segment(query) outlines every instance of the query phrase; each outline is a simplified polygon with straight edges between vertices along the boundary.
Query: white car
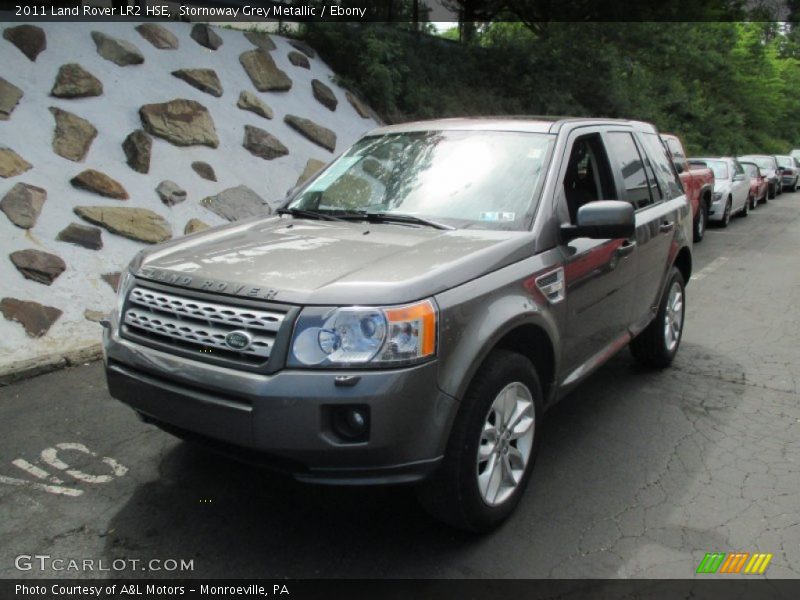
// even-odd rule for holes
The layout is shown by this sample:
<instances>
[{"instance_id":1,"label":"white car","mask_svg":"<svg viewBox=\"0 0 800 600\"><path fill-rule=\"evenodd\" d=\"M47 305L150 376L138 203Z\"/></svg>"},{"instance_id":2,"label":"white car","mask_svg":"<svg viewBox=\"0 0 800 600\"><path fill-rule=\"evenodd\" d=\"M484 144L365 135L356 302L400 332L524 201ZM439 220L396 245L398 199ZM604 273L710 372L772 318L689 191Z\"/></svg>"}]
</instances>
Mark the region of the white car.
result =
<instances>
[{"instance_id":1,"label":"white car","mask_svg":"<svg viewBox=\"0 0 800 600\"><path fill-rule=\"evenodd\" d=\"M703 162L714 172L715 180L712 202L708 215L709 221L718 223L722 227L727 227L733 214L747 216L749 207L748 200L750 181L739 161L731 157L718 157L716 158L692 158L691 162Z\"/></svg>"}]
</instances>

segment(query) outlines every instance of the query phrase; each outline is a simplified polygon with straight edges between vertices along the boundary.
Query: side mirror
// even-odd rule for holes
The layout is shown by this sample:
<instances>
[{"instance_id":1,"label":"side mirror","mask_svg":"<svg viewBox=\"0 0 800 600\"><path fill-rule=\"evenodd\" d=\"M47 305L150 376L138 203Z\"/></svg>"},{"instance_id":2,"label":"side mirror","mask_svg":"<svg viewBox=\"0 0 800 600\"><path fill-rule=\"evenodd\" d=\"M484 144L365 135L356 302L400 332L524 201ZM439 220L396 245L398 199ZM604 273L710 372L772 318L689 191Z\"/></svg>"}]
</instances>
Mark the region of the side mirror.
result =
<instances>
[{"instance_id":1,"label":"side mirror","mask_svg":"<svg viewBox=\"0 0 800 600\"><path fill-rule=\"evenodd\" d=\"M743 181L745 178L744 174L743 174L738 173L734 175L733 180L734 181Z\"/></svg>"},{"instance_id":2,"label":"side mirror","mask_svg":"<svg viewBox=\"0 0 800 600\"><path fill-rule=\"evenodd\" d=\"M583 237L593 239L610 239L631 238L635 233L635 219L634 208L629 202L612 200L601 200L587 203L578 209L575 225L562 225L560 231L564 241Z\"/></svg>"},{"instance_id":3,"label":"side mirror","mask_svg":"<svg viewBox=\"0 0 800 600\"><path fill-rule=\"evenodd\" d=\"M675 162L674 165L676 170L678 174L682 174L686 169L685 163L681 162Z\"/></svg>"}]
</instances>

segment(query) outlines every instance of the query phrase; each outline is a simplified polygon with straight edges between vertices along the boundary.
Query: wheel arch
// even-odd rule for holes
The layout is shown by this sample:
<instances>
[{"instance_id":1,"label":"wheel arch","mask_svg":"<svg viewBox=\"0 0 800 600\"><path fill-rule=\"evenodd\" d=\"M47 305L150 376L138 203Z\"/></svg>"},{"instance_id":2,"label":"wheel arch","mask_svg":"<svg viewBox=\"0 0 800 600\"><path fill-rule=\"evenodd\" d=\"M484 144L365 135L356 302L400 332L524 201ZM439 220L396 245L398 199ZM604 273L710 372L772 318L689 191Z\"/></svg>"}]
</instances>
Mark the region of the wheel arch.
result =
<instances>
[{"instance_id":1,"label":"wheel arch","mask_svg":"<svg viewBox=\"0 0 800 600\"><path fill-rule=\"evenodd\" d=\"M541 382L545 405L550 404L550 395L558 388L554 383L558 370L560 351L557 318L546 306L532 307L529 298L507 296L493 304L485 319L460 321L453 324L452 331L457 325L459 341L453 340L456 351L443 356L440 366L439 379L441 389L460 403L479 370L494 349L504 349L518 352L533 362ZM521 308L528 310L520 312Z\"/></svg>"},{"instance_id":2,"label":"wheel arch","mask_svg":"<svg viewBox=\"0 0 800 600\"><path fill-rule=\"evenodd\" d=\"M713 195L712 191L712 187L706 185L701 192L701 202L704 204L707 211L710 209L712 202Z\"/></svg>"},{"instance_id":3,"label":"wheel arch","mask_svg":"<svg viewBox=\"0 0 800 600\"><path fill-rule=\"evenodd\" d=\"M681 273L684 279L684 284L688 284L692 273L692 259L691 252L688 247L683 246L677 254L673 262L673 264Z\"/></svg>"},{"instance_id":4,"label":"wheel arch","mask_svg":"<svg viewBox=\"0 0 800 600\"><path fill-rule=\"evenodd\" d=\"M512 351L521 354L531 361L539 376L543 394L545 405L550 404L551 394L555 388L556 370L556 357L554 344L545 329L534 323L526 323L507 331L490 350L501 349Z\"/></svg>"}]
</instances>

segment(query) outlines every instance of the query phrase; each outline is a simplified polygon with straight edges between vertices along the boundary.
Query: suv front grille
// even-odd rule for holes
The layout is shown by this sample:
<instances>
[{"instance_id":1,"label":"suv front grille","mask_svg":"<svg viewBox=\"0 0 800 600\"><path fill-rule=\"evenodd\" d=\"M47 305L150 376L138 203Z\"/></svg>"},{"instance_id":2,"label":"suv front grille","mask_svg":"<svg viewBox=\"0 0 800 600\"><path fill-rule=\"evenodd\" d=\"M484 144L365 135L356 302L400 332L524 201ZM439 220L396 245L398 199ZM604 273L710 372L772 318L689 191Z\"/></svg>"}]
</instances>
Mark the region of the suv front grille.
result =
<instances>
[{"instance_id":1,"label":"suv front grille","mask_svg":"<svg viewBox=\"0 0 800 600\"><path fill-rule=\"evenodd\" d=\"M274 308L262 309L197 299L137 286L129 294L122 319L123 333L139 341L152 342L160 346L167 345L192 353L198 360L220 358L252 366L266 363L272 351L278 331L287 313ZM249 345L242 349L233 348L225 341L231 332L245 332L249 338Z\"/></svg>"}]
</instances>

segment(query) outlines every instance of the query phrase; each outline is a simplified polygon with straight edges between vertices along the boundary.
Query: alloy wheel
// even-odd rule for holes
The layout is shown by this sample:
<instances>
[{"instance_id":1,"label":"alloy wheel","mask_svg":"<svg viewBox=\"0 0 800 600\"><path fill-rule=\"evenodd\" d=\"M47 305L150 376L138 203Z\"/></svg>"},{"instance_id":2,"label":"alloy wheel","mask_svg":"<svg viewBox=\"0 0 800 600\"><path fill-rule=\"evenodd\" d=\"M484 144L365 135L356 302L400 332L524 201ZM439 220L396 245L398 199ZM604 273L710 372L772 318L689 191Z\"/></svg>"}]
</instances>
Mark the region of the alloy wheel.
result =
<instances>
[{"instance_id":1,"label":"alloy wheel","mask_svg":"<svg viewBox=\"0 0 800 600\"><path fill-rule=\"evenodd\" d=\"M490 506L498 506L507 500L516 490L523 478L530 458L534 438L535 412L532 394L527 386L520 382L512 382L497 394L488 412L482 429L477 455L476 473L479 492L484 502Z\"/></svg>"},{"instance_id":2,"label":"alloy wheel","mask_svg":"<svg viewBox=\"0 0 800 600\"><path fill-rule=\"evenodd\" d=\"M683 293L680 284L675 280L669 290L664 320L664 337L666 348L669 352L673 352L677 346L680 340L683 321L683 311L684 307L683 298Z\"/></svg>"}]
</instances>

